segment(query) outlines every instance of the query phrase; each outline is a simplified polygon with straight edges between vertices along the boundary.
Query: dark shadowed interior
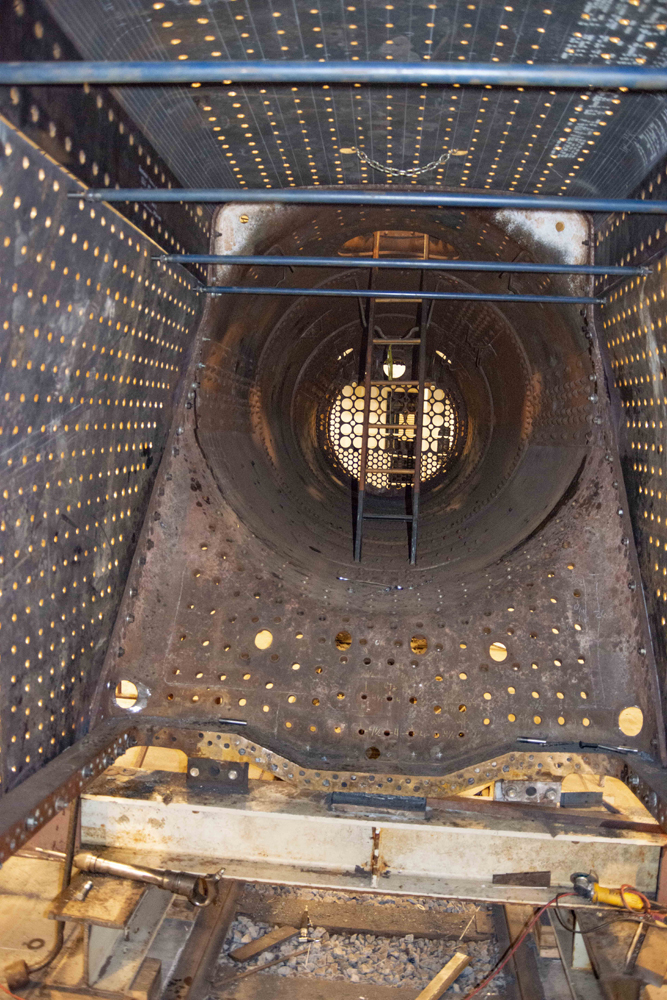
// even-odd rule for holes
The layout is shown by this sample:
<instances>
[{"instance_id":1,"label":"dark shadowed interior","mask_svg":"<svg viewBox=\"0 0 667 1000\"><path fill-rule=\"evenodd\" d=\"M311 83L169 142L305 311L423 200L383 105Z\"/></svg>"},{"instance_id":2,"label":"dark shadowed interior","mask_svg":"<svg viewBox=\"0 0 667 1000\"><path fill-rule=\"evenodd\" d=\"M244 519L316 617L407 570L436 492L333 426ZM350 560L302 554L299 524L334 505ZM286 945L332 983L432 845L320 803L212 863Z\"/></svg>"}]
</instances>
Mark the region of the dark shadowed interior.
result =
<instances>
[{"instance_id":1,"label":"dark shadowed interior","mask_svg":"<svg viewBox=\"0 0 667 1000\"><path fill-rule=\"evenodd\" d=\"M433 305L427 338L427 376L456 405L457 443L422 485L417 569L439 581L474 573L520 545L555 510L582 468L592 418L590 345L583 313L577 305L440 301ZM357 299L227 296L211 303L210 338L202 356L208 367L202 382L197 414L200 445L239 518L291 565L308 574L313 586L354 570L353 545L357 482L338 461L331 441L330 408L344 387L364 380L366 302ZM250 253L371 256L372 233L381 231L380 256L417 256L427 233L432 255L448 258L538 261L546 257L543 232L532 238L528 226L502 226L493 213L325 207L284 211L252 232ZM585 292L584 279L559 275L429 272L425 288L446 291L574 294ZM214 272L212 283L367 289L369 271L356 269L237 267ZM366 521L361 562L364 572L379 571L389 582L407 576L408 528L398 521ZM378 301L374 322L386 337L402 337L415 327L418 305L414 302ZM410 511L410 488L369 489L365 509L385 513ZM375 288L417 291L420 271L378 270ZM414 372L417 349L398 346L392 359ZM378 350L373 378L382 378L383 349ZM218 217L217 232L229 225L223 211ZM547 225L563 225L552 215Z\"/></svg>"}]
</instances>

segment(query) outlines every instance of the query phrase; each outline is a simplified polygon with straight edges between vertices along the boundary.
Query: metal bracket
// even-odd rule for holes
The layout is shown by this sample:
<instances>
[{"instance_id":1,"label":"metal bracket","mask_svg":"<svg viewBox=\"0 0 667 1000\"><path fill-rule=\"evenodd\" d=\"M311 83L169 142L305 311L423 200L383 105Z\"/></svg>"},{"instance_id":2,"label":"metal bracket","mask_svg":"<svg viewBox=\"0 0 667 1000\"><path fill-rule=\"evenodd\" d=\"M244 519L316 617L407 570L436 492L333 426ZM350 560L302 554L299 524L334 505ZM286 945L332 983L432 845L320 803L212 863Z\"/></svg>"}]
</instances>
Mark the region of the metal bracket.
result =
<instances>
[{"instance_id":1,"label":"metal bracket","mask_svg":"<svg viewBox=\"0 0 667 1000\"><path fill-rule=\"evenodd\" d=\"M495 801L519 802L545 806L560 806L562 782L556 781L506 781L502 780L495 783L494 792Z\"/></svg>"},{"instance_id":2,"label":"metal bracket","mask_svg":"<svg viewBox=\"0 0 667 1000\"><path fill-rule=\"evenodd\" d=\"M248 763L223 762L203 757L190 757L188 761L186 784L187 788L200 791L215 792L222 794L249 794L248 773L249 767Z\"/></svg>"}]
</instances>

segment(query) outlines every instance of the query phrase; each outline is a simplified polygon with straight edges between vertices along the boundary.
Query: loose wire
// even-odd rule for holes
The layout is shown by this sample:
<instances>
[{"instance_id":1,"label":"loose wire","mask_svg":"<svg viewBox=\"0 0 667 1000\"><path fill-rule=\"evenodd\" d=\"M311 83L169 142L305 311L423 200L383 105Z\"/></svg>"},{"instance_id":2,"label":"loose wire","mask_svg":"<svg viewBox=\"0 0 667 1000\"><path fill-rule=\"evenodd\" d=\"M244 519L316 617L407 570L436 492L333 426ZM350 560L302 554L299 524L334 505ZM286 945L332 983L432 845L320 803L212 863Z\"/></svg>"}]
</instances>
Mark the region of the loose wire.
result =
<instances>
[{"instance_id":1,"label":"loose wire","mask_svg":"<svg viewBox=\"0 0 667 1000\"><path fill-rule=\"evenodd\" d=\"M20 998L15 994L11 992L8 988L1 984L0 985L0 989L5 993L16 1000L24 1000L24 998Z\"/></svg>"},{"instance_id":2,"label":"loose wire","mask_svg":"<svg viewBox=\"0 0 667 1000\"><path fill-rule=\"evenodd\" d=\"M619 917L599 923L584 933L596 930L605 924L623 920L629 920L633 922L642 922L663 928L667 927L665 920L659 919L651 903L645 895L629 885L622 885L621 890L621 897L630 916ZM512 945L498 965L469 993L461 1000L471 1000L481 992L503 969L529 934L544 912L552 906L556 907L556 915L560 921L558 910L559 902L562 898L579 895L575 892L567 892L559 894L537 910L519 937ZM627 904L624 893L632 891L641 897L644 904L643 917L632 917L633 912ZM576 933L573 928L569 928L561 921L562 925L572 933Z\"/></svg>"},{"instance_id":3,"label":"loose wire","mask_svg":"<svg viewBox=\"0 0 667 1000\"><path fill-rule=\"evenodd\" d=\"M552 906L557 905L560 899L578 894L574 892L567 892L559 894L537 910L525 927L522 933L512 945L507 952L505 956L495 968L469 993L462 1000L470 1000L481 992L502 970L509 961L526 938L543 913Z\"/></svg>"}]
</instances>

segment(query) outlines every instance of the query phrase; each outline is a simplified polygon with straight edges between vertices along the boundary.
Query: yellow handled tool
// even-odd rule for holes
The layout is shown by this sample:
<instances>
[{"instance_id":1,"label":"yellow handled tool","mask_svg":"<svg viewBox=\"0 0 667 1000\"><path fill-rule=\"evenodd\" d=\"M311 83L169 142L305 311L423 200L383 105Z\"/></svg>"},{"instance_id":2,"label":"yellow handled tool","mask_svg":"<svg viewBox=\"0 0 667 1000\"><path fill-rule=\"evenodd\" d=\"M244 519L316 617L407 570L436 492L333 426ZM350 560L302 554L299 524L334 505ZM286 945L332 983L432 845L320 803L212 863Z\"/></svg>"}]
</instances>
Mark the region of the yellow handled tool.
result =
<instances>
[{"instance_id":1,"label":"yellow handled tool","mask_svg":"<svg viewBox=\"0 0 667 1000\"><path fill-rule=\"evenodd\" d=\"M622 891L616 888L608 888L595 883L593 885L593 894L591 898L593 902L605 904L627 909L641 911L645 909L645 904L641 895L630 889Z\"/></svg>"},{"instance_id":2,"label":"yellow handled tool","mask_svg":"<svg viewBox=\"0 0 667 1000\"><path fill-rule=\"evenodd\" d=\"M618 888L610 888L602 886L596 881L594 875L578 872L570 876L576 893L594 903L604 904L634 911L649 911L650 903L642 893L630 886L622 886Z\"/></svg>"}]
</instances>

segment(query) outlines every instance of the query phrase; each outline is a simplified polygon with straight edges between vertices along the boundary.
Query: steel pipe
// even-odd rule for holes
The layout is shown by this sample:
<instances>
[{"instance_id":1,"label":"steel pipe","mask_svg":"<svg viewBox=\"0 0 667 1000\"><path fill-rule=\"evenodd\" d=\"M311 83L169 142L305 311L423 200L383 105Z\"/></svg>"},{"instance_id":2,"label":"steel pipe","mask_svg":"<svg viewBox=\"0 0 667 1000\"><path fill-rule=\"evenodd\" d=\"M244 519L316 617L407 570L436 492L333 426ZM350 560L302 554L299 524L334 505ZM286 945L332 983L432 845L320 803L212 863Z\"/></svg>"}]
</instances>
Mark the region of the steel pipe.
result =
<instances>
[{"instance_id":1,"label":"steel pipe","mask_svg":"<svg viewBox=\"0 0 667 1000\"><path fill-rule=\"evenodd\" d=\"M156 61L127 62L114 61L6 62L0 64L0 85L98 84L111 85L213 83L311 83L422 84L458 84L472 86L488 85L575 88L627 88L633 90L667 90L667 69L655 67L619 66L508 65L488 63L405 63L377 61L212 61Z\"/></svg>"},{"instance_id":2,"label":"steel pipe","mask_svg":"<svg viewBox=\"0 0 667 1000\"><path fill-rule=\"evenodd\" d=\"M527 294L447 292L427 291L410 291L355 289L302 288L237 286L204 286L199 290L205 293L214 295L235 294L328 297L375 298L418 301L423 300L497 301L530 302L556 304L603 304L606 299L593 297Z\"/></svg>"},{"instance_id":3,"label":"steel pipe","mask_svg":"<svg viewBox=\"0 0 667 1000\"><path fill-rule=\"evenodd\" d=\"M186 897L194 906L201 907L208 906L215 898L222 871L204 875L187 871L177 871L166 869L155 869L114 861L90 852L83 851L74 856L74 865L81 871L115 876L157 886L178 895Z\"/></svg>"},{"instance_id":4,"label":"steel pipe","mask_svg":"<svg viewBox=\"0 0 667 1000\"><path fill-rule=\"evenodd\" d=\"M513 195L426 191L394 191L373 189L361 190L301 189L297 190L281 189L157 189L91 189L81 192L71 192L68 197L99 202L151 202L250 203L343 204L384 205L474 208L499 208L610 213L652 214L667 214L667 201L632 199L574 198L555 196Z\"/></svg>"},{"instance_id":5,"label":"steel pipe","mask_svg":"<svg viewBox=\"0 0 667 1000\"><path fill-rule=\"evenodd\" d=\"M398 269L527 273L581 274L586 275L648 275L652 269L645 267L627 267L620 265L577 265L496 261L446 260L423 260L415 258L400 259L396 258L378 259L353 257L269 256L168 254L152 257L159 262L263 266L359 268L383 268Z\"/></svg>"}]
</instances>

